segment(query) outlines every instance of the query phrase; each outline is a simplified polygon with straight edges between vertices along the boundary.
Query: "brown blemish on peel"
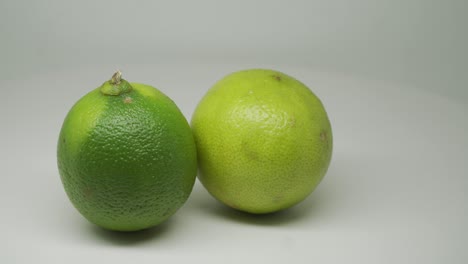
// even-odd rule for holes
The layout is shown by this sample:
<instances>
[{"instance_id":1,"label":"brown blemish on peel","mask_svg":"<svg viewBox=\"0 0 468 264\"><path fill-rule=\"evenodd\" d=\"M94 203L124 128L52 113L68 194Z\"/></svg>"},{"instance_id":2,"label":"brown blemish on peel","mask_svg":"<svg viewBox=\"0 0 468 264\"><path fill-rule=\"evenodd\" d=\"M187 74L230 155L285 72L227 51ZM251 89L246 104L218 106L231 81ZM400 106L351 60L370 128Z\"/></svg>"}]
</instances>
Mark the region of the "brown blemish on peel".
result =
<instances>
[{"instance_id":1,"label":"brown blemish on peel","mask_svg":"<svg viewBox=\"0 0 468 264\"><path fill-rule=\"evenodd\" d=\"M322 141L326 141L327 139L327 135L326 131L322 131L320 134L320 138Z\"/></svg>"},{"instance_id":2,"label":"brown blemish on peel","mask_svg":"<svg viewBox=\"0 0 468 264\"><path fill-rule=\"evenodd\" d=\"M122 101L126 104L129 104L133 102L133 101L131 97L124 97L126 98Z\"/></svg>"},{"instance_id":3,"label":"brown blemish on peel","mask_svg":"<svg viewBox=\"0 0 468 264\"><path fill-rule=\"evenodd\" d=\"M93 191L91 188L92 187L87 186L85 188L84 186L83 193L84 197L87 199L91 198L92 197L94 192Z\"/></svg>"},{"instance_id":4,"label":"brown blemish on peel","mask_svg":"<svg viewBox=\"0 0 468 264\"><path fill-rule=\"evenodd\" d=\"M280 81L282 80L281 76L280 76L276 74L272 76L275 80Z\"/></svg>"},{"instance_id":5,"label":"brown blemish on peel","mask_svg":"<svg viewBox=\"0 0 468 264\"><path fill-rule=\"evenodd\" d=\"M242 141L241 147L243 151L246 156L247 157L251 160L258 161L260 157L259 156L259 155L255 150L250 147L248 143L244 141L243 143Z\"/></svg>"}]
</instances>

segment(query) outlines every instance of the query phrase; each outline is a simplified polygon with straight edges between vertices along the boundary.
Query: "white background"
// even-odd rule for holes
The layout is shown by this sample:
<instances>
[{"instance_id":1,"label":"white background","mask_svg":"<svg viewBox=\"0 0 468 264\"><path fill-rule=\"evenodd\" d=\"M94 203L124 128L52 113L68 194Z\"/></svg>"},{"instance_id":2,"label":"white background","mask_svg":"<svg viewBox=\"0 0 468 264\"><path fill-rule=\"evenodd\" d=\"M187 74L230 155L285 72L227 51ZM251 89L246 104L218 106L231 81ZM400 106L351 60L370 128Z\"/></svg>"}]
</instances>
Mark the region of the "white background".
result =
<instances>
[{"instance_id":1,"label":"white background","mask_svg":"<svg viewBox=\"0 0 468 264\"><path fill-rule=\"evenodd\" d=\"M58 1L1 1L0 6L0 60L1 118L0 157L2 168L0 191L1 225L4 229L0 247L0 263L8 263L158 262L235 263L243 262L298 263L466 263L468 259L467 165L468 62L467 1L118 1ZM125 234L104 231L90 224L72 207L62 188L56 166L56 143L63 118L76 100L108 79L116 69L122 70L126 79L153 85L171 97L189 120L198 101L214 82L232 71L257 67L273 68L294 76L309 86L322 100L330 116L334 133L334 153L329 171L316 191L301 204L282 213L266 216L251 216L228 209L218 203L197 183L189 200L170 220L157 228L142 232Z\"/></svg>"}]
</instances>

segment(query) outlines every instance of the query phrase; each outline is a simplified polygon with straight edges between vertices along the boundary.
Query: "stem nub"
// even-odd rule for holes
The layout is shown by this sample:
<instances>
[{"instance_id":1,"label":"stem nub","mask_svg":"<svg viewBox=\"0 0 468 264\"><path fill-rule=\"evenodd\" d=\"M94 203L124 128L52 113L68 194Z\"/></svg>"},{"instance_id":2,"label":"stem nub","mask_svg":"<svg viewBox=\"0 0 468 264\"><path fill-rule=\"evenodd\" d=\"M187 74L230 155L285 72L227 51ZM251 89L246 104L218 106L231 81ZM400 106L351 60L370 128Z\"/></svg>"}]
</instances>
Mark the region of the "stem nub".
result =
<instances>
[{"instance_id":1,"label":"stem nub","mask_svg":"<svg viewBox=\"0 0 468 264\"><path fill-rule=\"evenodd\" d=\"M110 83L116 85L120 84L122 74L120 70L116 70L118 71L114 73L110 81Z\"/></svg>"},{"instance_id":2,"label":"stem nub","mask_svg":"<svg viewBox=\"0 0 468 264\"><path fill-rule=\"evenodd\" d=\"M120 95L120 94L129 92L133 90L132 86L125 80L121 78L122 74L120 70L119 70L115 73L114 73L110 80L105 82L100 88L101 93L105 95Z\"/></svg>"}]
</instances>

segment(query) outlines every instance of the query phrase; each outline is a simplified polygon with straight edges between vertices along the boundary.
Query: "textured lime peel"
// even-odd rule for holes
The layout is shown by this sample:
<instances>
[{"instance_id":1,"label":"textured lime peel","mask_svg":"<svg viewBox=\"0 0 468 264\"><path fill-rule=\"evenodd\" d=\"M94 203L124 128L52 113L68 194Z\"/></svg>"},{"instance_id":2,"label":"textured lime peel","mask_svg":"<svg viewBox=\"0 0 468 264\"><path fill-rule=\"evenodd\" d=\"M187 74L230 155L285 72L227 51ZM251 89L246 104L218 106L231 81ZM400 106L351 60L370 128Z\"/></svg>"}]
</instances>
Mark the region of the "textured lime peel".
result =
<instances>
[{"instance_id":1,"label":"textured lime peel","mask_svg":"<svg viewBox=\"0 0 468 264\"><path fill-rule=\"evenodd\" d=\"M200 173L198 177L207 190L216 198L225 204L236 209L252 213L268 213L288 208L305 199L317 186L327 171L332 156L332 133L327 114L319 98L305 85L292 77L280 72L271 70L254 69L233 73L218 81L206 94L198 105L192 118L192 128L197 146Z\"/></svg>"},{"instance_id":2,"label":"textured lime peel","mask_svg":"<svg viewBox=\"0 0 468 264\"><path fill-rule=\"evenodd\" d=\"M83 216L91 222L106 229L125 231L133 231L151 227L163 222L173 214L184 204L191 192L197 174L197 160L194 140L187 121L173 101L157 89L147 85L136 83L129 83L121 78L121 73L117 72L112 78L80 99L72 108L65 119L59 137L57 154L59 171L64 188L71 202Z\"/></svg>"}]
</instances>

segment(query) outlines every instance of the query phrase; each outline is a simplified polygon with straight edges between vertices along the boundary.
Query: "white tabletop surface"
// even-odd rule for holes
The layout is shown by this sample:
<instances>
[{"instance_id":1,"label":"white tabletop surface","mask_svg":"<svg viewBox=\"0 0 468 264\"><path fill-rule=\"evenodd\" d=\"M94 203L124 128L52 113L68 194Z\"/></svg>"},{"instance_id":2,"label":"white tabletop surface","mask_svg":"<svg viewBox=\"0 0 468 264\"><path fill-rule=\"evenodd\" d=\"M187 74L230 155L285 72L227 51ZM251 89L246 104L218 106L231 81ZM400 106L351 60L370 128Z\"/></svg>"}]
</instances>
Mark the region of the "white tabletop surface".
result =
<instances>
[{"instance_id":1,"label":"white tabletop surface","mask_svg":"<svg viewBox=\"0 0 468 264\"><path fill-rule=\"evenodd\" d=\"M408 85L334 72L322 72L315 69L280 65L267 65L174 63L154 65L95 65L91 67L39 70L26 76L14 76L0 80L2 94L0 151L2 166L0 192L2 236L0 250L0 263L393 263L468 263L468 208L467 204L468 174L468 106L457 100ZM186 204L168 221L156 228L136 233L118 233L105 231L87 222L73 207L67 198L61 184L56 164L56 143L61 125L66 114L76 100L108 79L118 66L127 80L153 85L171 97L189 120L198 101L214 82L232 71L255 67L274 68L296 77L307 85L322 99L331 120L334 136L334 153L328 173L315 192L299 205L275 215L253 216L226 208L211 197L198 182Z\"/></svg>"}]
</instances>

